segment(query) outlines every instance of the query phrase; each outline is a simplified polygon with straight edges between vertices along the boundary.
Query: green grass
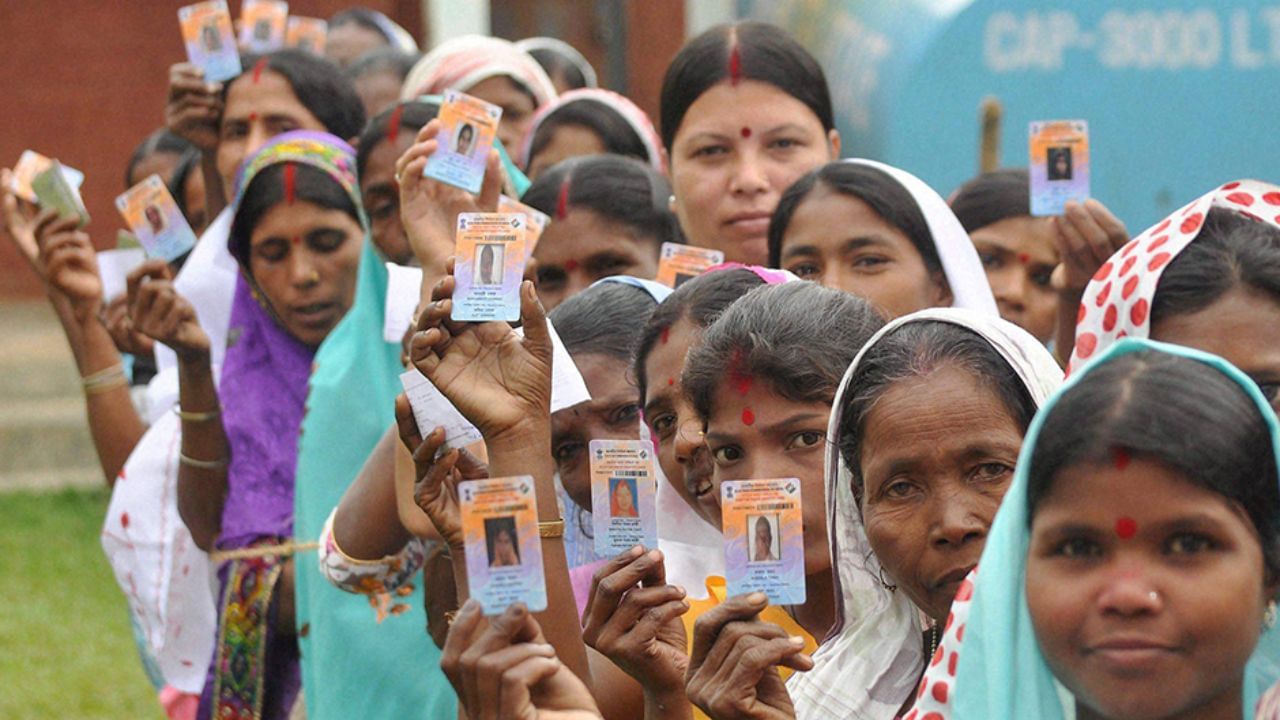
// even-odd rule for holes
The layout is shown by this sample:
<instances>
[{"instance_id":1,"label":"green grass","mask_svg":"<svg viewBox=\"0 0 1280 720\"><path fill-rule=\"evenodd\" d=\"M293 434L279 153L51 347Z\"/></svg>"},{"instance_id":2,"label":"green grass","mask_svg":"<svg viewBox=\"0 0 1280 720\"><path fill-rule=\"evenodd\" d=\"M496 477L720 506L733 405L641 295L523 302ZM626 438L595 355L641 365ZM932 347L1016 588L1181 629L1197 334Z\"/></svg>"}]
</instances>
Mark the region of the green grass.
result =
<instances>
[{"instance_id":1,"label":"green grass","mask_svg":"<svg viewBox=\"0 0 1280 720\"><path fill-rule=\"evenodd\" d=\"M13 720L56 718L164 718L139 661L128 620L126 604L100 546L98 537L108 499L107 490L0 494L0 585L5 589L0 603L0 719Z\"/></svg>"}]
</instances>

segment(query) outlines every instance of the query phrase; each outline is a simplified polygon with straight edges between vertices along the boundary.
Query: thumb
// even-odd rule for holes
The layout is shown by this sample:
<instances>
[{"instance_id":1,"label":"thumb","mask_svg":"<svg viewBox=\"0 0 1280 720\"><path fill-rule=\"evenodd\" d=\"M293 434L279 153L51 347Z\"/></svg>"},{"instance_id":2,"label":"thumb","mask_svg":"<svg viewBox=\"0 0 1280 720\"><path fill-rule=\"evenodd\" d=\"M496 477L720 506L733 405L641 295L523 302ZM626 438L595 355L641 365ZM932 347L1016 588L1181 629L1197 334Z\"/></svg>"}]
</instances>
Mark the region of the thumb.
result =
<instances>
[{"instance_id":1,"label":"thumb","mask_svg":"<svg viewBox=\"0 0 1280 720\"><path fill-rule=\"evenodd\" d=\"M550 367L552 362L552 343L546 313L537 297L532 281L524 280L521 286L521 319L525 334L524 347L535 357Z\"/></svg>"}]
</instances>

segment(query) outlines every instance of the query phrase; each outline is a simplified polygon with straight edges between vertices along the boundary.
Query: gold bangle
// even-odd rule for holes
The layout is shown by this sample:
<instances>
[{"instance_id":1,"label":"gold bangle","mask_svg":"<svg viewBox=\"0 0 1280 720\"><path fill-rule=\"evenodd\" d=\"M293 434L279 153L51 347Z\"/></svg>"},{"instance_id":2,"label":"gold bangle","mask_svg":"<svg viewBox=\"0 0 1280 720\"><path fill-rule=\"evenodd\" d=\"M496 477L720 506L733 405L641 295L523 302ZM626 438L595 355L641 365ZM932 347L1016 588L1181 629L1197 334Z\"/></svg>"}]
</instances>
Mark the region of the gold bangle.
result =
<instances>
[{"instance_id":1,"label":"gold bangle","mask_svg":"<svg viewBox=\"0 0 1280 720\"><path fill-rule=\"evenodd\" d=\"M215 470L222 469L228 466L229 460L225 458L211 461L192 458L179 451L179 463L185 465L198 469L209 470Z\"/></svg>"},{"instance_id":2,"label":"gold bangle","mask_svg":"<svg viewBox=\"0 0 1280 720\"><path fill-rule=\"evenodd\" d=\"M539 538L560 538L564 536L564 522L562 518L558 520L538 523Z\"/></svg>"},{"instance_id":3,"label":"gold bangle","mask_svg":"<svg viewBox=\"0 0 1280 720\"><path fill-rule=\"evenodd\" d=\"M215 419L220 416L220 410L216 409L211 411L202 412L190 411L183 411L180 406L174 405L173 410L174 414L184 421L195 422L203 422Z\"/></svg>"}]
</instances>

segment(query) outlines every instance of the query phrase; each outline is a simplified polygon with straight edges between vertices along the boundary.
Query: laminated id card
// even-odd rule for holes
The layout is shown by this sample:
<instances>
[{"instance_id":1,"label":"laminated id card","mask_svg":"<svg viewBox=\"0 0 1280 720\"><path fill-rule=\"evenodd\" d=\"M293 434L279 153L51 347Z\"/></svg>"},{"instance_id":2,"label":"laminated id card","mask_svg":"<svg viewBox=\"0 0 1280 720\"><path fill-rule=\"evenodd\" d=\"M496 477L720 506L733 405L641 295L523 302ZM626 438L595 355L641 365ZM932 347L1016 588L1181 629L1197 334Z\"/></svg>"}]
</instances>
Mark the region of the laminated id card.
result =
<instances>
[{"instance_id":1,"label":"laminated id card","mask_svg":"<svg viewBox=\"0 0 1280 720\"><path fill-rule=\"evenodd\" d=\"M458 217L456 238L455 287L451 317L454 321L516 321L520 319L520 288L526 262L525 244L527 219L523 214L493 213L461 213Z\"/></svg>"},{"instance_id":2,"label":"laminated id card","mask_svg":"<svg viewBox=\"0 0 1280 720\"><path fill-rule=\"evenodd\" d=\"M9 187L17 196L31 203L36 203L38 200L32 188L32 180L39 174L51 166L53 161L49 158L31 150L25 150L20 157L14 168ZM72 188L79 190L84 179L84 173L62 164L62 173Z\"/></svg>"},{"instance_id":3,"label":"laminated id card","mask_svg":"<svg viewBox=\"0 0 1280 720\"><path fill-rule=\"evenodd\" d=\"M721 251L673 243L662 243L659 265L655 281L672 288L677 288L685 282L699 275L710 267L723 263L725 254Z\"/></svg>"},{"instance_id":4,"label":"laminated id card","mask_svg":"<svg viewBox=\"0 0 1280 720\"><path fill-rule=\"evenodd\" d=\"M438 136L438 148L428 159L423 171L424 176L455 186L472 193L479 193L483 182L487 158L493 143L502 113L501 107L453 90L446 90L438 115L442 128Z\"/></svg>"},{"instance_id":5,"label":"laminated id card","mask_svg":"<svg viewBox=\"0 0 1280 720\"><path fill-rule=\"evenodd\" d=\"M239 41L240 46L247 51L255 53L267 53L283 48L285 41L286 24L288 17L288 3L283 0L244 0L241 9Z\"/></svg>"},{"instance_id":6,"label":"laminated id card","mask_svg":"<svg viewBox=\"0 0 1280 720\"><path fill-rule=\"evenodd\" d=\"M502 193L499 197L498 209L499 213L522 213L526 215L527 222L526 231L526 260L532 255L540 238L546 227L550 222L550 216Z\"/></svg>"},{"instance_id":7,"label":"laminated id card","mask_svg":"<svg viewBox=\"0 0 1280 720\"><path fill-rule=\"evenodd\" d=\"M63 168L57 160L52 160L49 166L35 176L32 181L32 188L40 206L56 210L61 217L77 217L79 221L78 226L83 227L88 224L90 219L79 192L71 185Z\"/></svg>"},{"instance_id":8,"label":"laminated id card","mask_svg":"<svg viewBox=\"0 0 1280 720\"><path fill-rule=\"evenodd\" d=\"M464 537L469 594L481 604L483 613L490 616L499 614L514 603L523 602L531 612L541 612L548 607L538 526L534 482L530 475L460 482L457 486Z\"/></svg>"},{"instance_id":9,"label":"laminated id card","mask_svg":"<svg viewBox=\"0 0 1280 720\"><path fill-rule=\"evenodd\" d=\"M771 604L784 605L803 604L806 598L802 509L800 481L794 478L725 481L721 488L722 525L724 534L727 590L730 596L760 591L767 595Z\"/></svg>"},{"instance_id":10,"label":"laminated id card","mask_svg":"<svg viewBox=\"0 0 1280 720\"><path fill-rule=\"evenodd\" d=\"M324 54L327 37L327 22L323 19L307 17L291 16L288 21L285 43L286 47L298 49L320 55Z\"/></svg>"},{"instance_id":11,"label":"laminated id card","mask_svg":"<svg viewBox=\"0 0 1280 720\"><path fill-rule=\"evenodd\" d=\"M166 186L157 174L153 174L116 198L114 204L149 257L162 259L170 262L184 255L194 247L197 238Z\"/></svg>"},{"instance_id":12,"label":"laminated id card","mask_svg":"<svg viewBox=\"0 0 1280 720\"><path fill-rule=\"evenodd\" d=\"M592 496L592 513L595 551L600 556L614 556L637 545L650 549L657 548L656 501L656 477L652 444L636 440L606 440L596 439L589 442Z\"/></svg>"},{"instance_id":13,"label":"laminated id card","mask_svg":"<svg viewBox=\"0 0 1280 720\"><path fill-rule=\"evenodd\" d=\"M204 81L211 83L221 82L238 76L241 72L239 51L235 40L231 19L225 0L210 0L178 9L178 15L189 61L204 71Z\"/></svg>"},{"instance_id":14,"label":"laminated id card","mask_svg":"<svg viewBox=\"0 0 1280 720\"><path fill-rule=\"evenodd\" d=\"M1090 196L1089 151L1088 124L1082 120L1031 122L1029 128L1031 214L1035 216L1061 215L1067 201L1085 202Z\"/></svg>"}]
</instances>

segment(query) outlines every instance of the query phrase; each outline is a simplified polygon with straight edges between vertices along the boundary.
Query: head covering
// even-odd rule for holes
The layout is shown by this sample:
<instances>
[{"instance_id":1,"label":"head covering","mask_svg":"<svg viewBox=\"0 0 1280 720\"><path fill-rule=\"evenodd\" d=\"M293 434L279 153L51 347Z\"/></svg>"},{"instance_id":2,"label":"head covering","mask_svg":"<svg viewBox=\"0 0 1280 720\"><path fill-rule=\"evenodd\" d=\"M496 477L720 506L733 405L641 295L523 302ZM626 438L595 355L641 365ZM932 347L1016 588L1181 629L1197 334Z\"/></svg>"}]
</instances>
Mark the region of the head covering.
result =
<instances>
[{"instance_id":1,"label":"head covering","mask_svg":"<svg viewBox=\"0 0 1280 720\"><path fill-rule=\"evenodd\" d=\"M931 308L895 319L874 335L849 366L833 403L828 429L825 484L830 554L835 575L836 620L814 657L815 669L794 675L787 683L799 718L838 717L862 720L889 720L894 718L914 687L923 665L921 611L902 593L889 592L881 581L881 566L869 544L852 487L852 475L838 448L846 394L868 350L908 323L941 322L953 324L978 334L991 345L1014 371L1037 406L1044 403L1063 378L1060 369L1043 345L1023 329L999 318L959 308Z\"/></svg>"},{"instance_id":2,"label":"head covering","mask_svg":"<svg viewBox=\"0 0 1280 720\"><path fill-rule=\"evenodd\" d=\"M1093 370L1128 353L1152 349L1205 363L1239 384L1264 416L1280 466L1280 423L1254 382L1225 360L1201 351L1148 340L1129 338L1115 343L1069 379L1039 412L1025 438L1013 480L987 539L980 565L962 585L952 606L952 619L922 683L920 697L913 711L915 718L1037 718L1041 720L1062 720L1073 715L1066 691L1059 686L1039 650L1026 601L1024 578L1030 535L1027 501L1031 457L1043 425L1062 395ZM1266 689L1280 677L1280 629L1265 629L1246 670L1243 706L1248 714Z\"/></svg>"},{"instance_id":3,"label":"head covering","mask_svg":"<svg viewBox=\"0 0 1280 720\"><path fill-rule=\"evenodd\" d=\"M603 283L613 283L630 285L646 292L656 303L660 303L674 291L672 289L655 281L626 275L616 275L603 278L593 283L590 287L594 287Z\"/></svg>"},{"instance_id":4,"label":"head covering","mask_svg":"<svg viewBox=\"0 0 1280 720\"><path fill-rule=\"evenodd\" d=\"M538 129L549 116L560 108L576 102L589 101L598 103L617 113L632 129L644 145L649 165L660 173L666 174L666 165L661 148L661 141L648 115L626 97L608 90L591 88L568 91L539 109L535 115L521 145L519 161L521 166L527 170L532 159L531 154L533 142Z\"/></svg>"},{"instance_id":5,"label":"head covering","mask_svg":"<svg viewBox=\"0 0 1280 720\"><path fill-rule=\"evenodd\" d=\"M487 36L469 35L450 39L439 45L417 62L407 76L402 87L401 99L408 99L427 94L442 94L447 88L467 92L481 81L498 76L508 77L532 95L539 107L556 98L557 94L553 84L543 69L532 57L509 41Z\"/></svg>"},{"instance_id":6,"label":"head covering","mask_svg":"<svg viewBox=\"0 0 1280 720\"><path fill-rule=\"evenodd\" d=\"M549 37L532 37L515 42L516 47L527 53L531 53L537 50L547 50L553 52L570 63L580 71L586 84L586 89L598 88L598 80L596 72L588 60L574 47L568 43L558 39Z\"/></svg>"},{"instance_id":7,"label":"head covering","mask_svg":"<svg viewBox=\"0 0 1280 720\"><path fill-rule=\"evenodd\" d=\"M1083 293L1069 369L1073 372L1094 355L1114 342L1125 337L1147 338L1150 333L1150 312L1161 276L1172 260L1194 241L1201 231L1210 209L1221 208L1235 211L1280 229L1280 186L1253 180L1239 180L1224 184L1190 203L1134 238L1101 266Z\"/></svg>"},{"instance_id":8,"label":"head covering","mask_svg":"<svg viewBox=\"0 0 1280 720\"><path fill-rule=\"evenodd\" d=\"M759 265L749 265L738 262L725 262L710 267L701 274L706 274L722 270L739 269L745 269L756 275L768 285L776 285L799 280L800 278L787 270L767 268Z\"/></svg>"},{"instance_id":9,"label":"head covering","mask_svg":"<svg viewBox=\"0 0 1280 720\"><path fill-rule=\"evenodd\" d=\"M439 668L439 652L428 635L421 582L405 584L391 600L390 612L380 623L368 597L344 592L325 580L315 559L307 556L295 564L296 611L303 680L309 720L327 720L357 716L373 720L412 717L456 717L456 697ZM394 399L400 391L400 338L383 338L384 315L387 304L388 270L376 256L366 231L366 240L360 264L355 303L315 353L305 417L302 421L297 458L297 477L306 479L295 486L294 537L300 542L317 542L326 520L384 432L394 424ZM404 682L404 668L417 668L414 682Z\"/></svg>"},{"instance_id":10,"label":"head covering","mask_svg":"<svg viewBox=\"0 0 1280 720\"><path fill-rule=\"evenodd\" d=\"M914 199L925 220L953 298L952 307L971 309L994 317L998 317L998 310L983 267L972 242L953 212L940 195L920 179L907 171L876 161L864 159L847 159L840 161L874 168L890 176Z\"/></svg>"},{"instance_id":11,"label":"head covering","mask_svg":"<svg viewBox=\"0 0 1280 720\"><path fill-rule=\"evenodd\" d=\"M419 53L419 48L413 37L404 27L393 21L383 13L375 10L369 10L369 17L386 38L390 46L402 52L414 54Z\"/></svg>"}]
</instances>

